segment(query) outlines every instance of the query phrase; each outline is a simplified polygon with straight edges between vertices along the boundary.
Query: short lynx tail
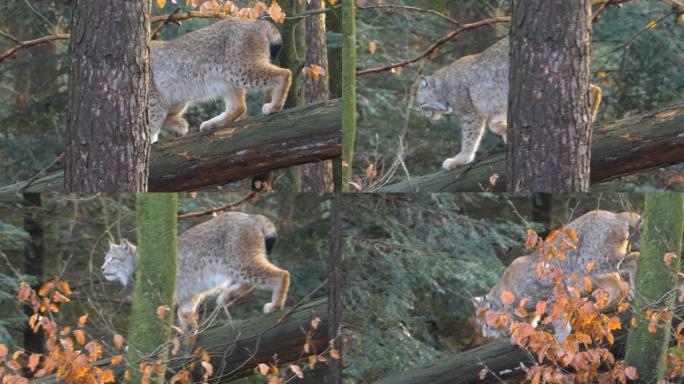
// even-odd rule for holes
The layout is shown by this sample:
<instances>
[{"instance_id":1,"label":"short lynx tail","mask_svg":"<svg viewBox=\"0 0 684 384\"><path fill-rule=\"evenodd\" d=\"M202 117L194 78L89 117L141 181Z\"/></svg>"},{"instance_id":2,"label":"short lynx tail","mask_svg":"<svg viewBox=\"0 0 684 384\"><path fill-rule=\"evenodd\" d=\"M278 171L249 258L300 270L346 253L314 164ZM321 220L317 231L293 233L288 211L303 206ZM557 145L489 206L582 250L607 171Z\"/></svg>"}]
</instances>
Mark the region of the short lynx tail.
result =
<instances>
[{"instance_id":1,"label":"short lynx tail","mask_svg":"<svg viewBox=\"0 0 684 384\"><path fill-rule=\"evenodd\" d=\"M282 47L282 40L281 35L279 31L273 24L266 22L268 25L265 31L267 37L269 41L270 55L270 60L273 61L278 55Z\"/></svg>"},{"instance_id":2,"label":"short lynx tail","mask_svg":"<svg viewBox=\"0 0 684 384\"><path fill-rule=\"evenodd\" d=\"M257 225L263 233L265 240L266 253L270 254L277 240L277 232L274 224L266 217L262 215L252 215Z\"/></svg>"},{"instance_id":3,"label":"short lynx tail","mask_svg":"<svg viewBox=\"0 0 684 384\"><path fill-rule=\"evenodd\" d=\"M593 84L589 84L589 91L592 95L591 112L591 120L594 121L596 117L601 103L602 97L602 92L601 88Z\"/></svg>"}]
</instances>

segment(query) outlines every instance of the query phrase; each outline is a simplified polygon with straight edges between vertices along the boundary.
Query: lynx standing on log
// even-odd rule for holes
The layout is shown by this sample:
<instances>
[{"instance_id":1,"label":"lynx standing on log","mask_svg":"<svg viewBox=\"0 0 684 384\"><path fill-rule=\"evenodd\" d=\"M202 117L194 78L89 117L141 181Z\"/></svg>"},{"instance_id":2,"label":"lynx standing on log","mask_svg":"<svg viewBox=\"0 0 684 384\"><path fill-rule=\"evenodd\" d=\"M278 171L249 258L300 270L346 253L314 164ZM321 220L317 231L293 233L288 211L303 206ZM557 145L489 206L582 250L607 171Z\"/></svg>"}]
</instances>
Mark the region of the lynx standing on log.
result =
<instances>
[{"instance_id":1,"label":"lynx standing on log","mask_svg":"<svg viewBox=\"0 0 684 384\"><path fill-rule=\"evenodd\" d=\"M245 91L249 89L273 91L271 101L263 105L262 112L268 114L281 110L285 102L291 81L291 71L275 66L269 61L276 57L282 45L280 33L275 26L264 20L251 21L230 17L209 26L187 34L173 41L150 41L151 87L149 97L149 107L152 141L156 143L162 124L183 136L188 130L188 123L182 116L189 102L223 97L226 111L211 119L203 122L200 126L201 131L222 126L241 118L246 112Z\"/></svg>"},{"instance_id":2,"label":"lynx standing on log","mask_svg":"<svg viewBox=\"0 0 684 384\"><path fill-rule=\"evenodd\" d=\"M622 272L629 276L629 283L633 288L639 252L629 252L630 242L640 221L640 215L631 212L615 213L601 210L597 210L584 214L564 227L575 231L579 239L576 251L566 251L565 261L555 260L548 261L563 271L567 285L573 284L569 280L573 274L579 279L587 276L594 287L603 289L608 295L607 308L617 304L625 295L626 284L621 277ZM529 297L530 313L533 313L537 302L544 300L553 300L553 283L550 276L540 277L536 270L537 266L545 257L538 252L531 255L520 257L514 260L504 273L501 279L484 298L476 298L474 303L478 313L484 309L500 312L506 310L501 300L502 292L507 291L515 295L516 301L511 308L515 308L523 297ZM506 330L492 328L486 322L486 315L477 319L485 337L499 337L506 334ZM553 323L556 339L563 340L570 331L561 324ZM536 326L537 317L526 320ZM563 233L555 241L560 242L567 235ZM586 266L590 263L594 263L590 273Z\"/></svg>"},{"instance_id":3,"label":"lynx standing on log","mask_svg":"<svg viewBox=\"0 0 684 384\"><path fill-rule=\"evenodd\" d=\"M178 239L178 262L176 280L175 300L178 306L179 323L187 330L189 324L196 326L196 312L198 307L207 296L218 295L216 304L220 306L256 288L272 290L272 301L265 304L263 310L266 314L284 307L291 279L287 271L279 268L270 263L266 257L274 246L277 236L273 223L264 216L230 212L217 217L191 228L180 235ZM110 281L119 281L125 286L133 278L137 253L135 246L124 239L120 245L111 243L102 268L105 278Z\"/></svg>"},{"instance_id":4,"label":"lynx standing on log","mask_svg":"<svg viewBox=\"0 0 684 384\"><path fill-rule=\"evenodd\" d=\"M485 132L485 126L498 135L506 142L507 132L507 116L509 77L509 40L507 36L479 54L462 57L451 64L439 70L431 76L421 76L416 96L416 100L424 115L431 119L438 119L442 114L454 113L460 122L462 133L461 152L455 156L444 161L442 166L446 171L472 162ZM591 118L595 119L601 100L601 89L594 85L589 85L592 95Z\"/></svg>"}]
</instances>

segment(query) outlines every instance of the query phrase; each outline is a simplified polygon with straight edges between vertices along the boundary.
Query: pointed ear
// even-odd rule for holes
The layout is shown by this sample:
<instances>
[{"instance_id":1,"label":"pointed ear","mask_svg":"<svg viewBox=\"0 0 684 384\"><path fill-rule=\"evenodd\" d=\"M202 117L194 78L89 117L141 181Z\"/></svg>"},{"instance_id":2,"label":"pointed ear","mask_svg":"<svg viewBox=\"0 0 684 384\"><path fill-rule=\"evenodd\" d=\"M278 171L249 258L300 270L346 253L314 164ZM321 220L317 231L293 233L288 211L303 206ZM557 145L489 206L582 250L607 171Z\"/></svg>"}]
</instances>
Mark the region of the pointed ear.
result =
<instances>
[{"instance_id":1,"label":"pointed ear","mask_svg":"<svg viewBox=\"0 0 684 384\"><path fill-rule=\"evenodd\" d=\"M484 301L484 297L482 296L476 296L472 298L472 302L475 307L476 308L480 308L482 305Z\"/></svg>"}]
</instances>

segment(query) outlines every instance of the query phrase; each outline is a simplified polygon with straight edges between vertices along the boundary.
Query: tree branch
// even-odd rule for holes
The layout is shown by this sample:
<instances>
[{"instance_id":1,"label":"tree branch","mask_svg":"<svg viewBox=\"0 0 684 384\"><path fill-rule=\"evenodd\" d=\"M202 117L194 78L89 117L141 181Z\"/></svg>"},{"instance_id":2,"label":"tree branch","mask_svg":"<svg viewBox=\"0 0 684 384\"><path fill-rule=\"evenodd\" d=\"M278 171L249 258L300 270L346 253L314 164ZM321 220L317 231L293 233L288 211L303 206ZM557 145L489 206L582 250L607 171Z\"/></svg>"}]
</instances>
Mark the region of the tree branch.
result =
<instances>
[{"instance_id":1,"label":"tree branch","mask_svg":"<svg viewBox=\"0 0 684 384\"><path fill-rule=\"evenodd\" d=\"M228 183L273 170L290 166L327 160L341 155L341 117L340 99L285 110L273 115L250 118L221 129L190 134L183 137L154 144L151 150L149 191L173 191L194 190ZM28 192L63 191L63 170L36 179L29 187L23 182L0 188L0 200L14 200L19 191Z\"/></svg>"},{"instance_id":2,"label":"tree branch","mask_svg":"<svg viewBox=\"0 0 684 384\"><path fill-rule=\"evenodd\" d=\"M684 104L679 104L654 112L647 113L603 124L595 129L592 147L591 174L591 183L597 183L677 163L684 162ZM404 181L381 188L379 192L410 192L427 191L434 192L457 191L503 191L506 184L505 177L506 155L504 150L482 158L476 158L476 163L451 171L442 171L414 178L410 182ZM498 179L492 186L491 177L497 175Z\"/></svg>"},{"instance_id":3,"label":"tree branch","mask_svg":"<svg viewBox=\"0 0 684 384\"><path fill-rule=\"evenodd\" d=\"M402 67L416 62L430 55L440 47L456 37L462 32L465 31L480 28L480 27L500 23L510 22L510 17L495 17L468 24L464 24L461 28L450 32L434 42L418 56L396 63L390 64L369 68L357 70L356 75L364 75L372 73L377 73L391 70L395 68Z\"/></svg>"},{"instance_id":4,"label":"tree branch","mask_svg":"<svg viewBox=\"0 0 684 384\"><path fill-rule=\"evenodd\" d=\"M22 49L52 41L69 39L70 35L68 34L56 34L52 35L45 36L31 40L19 42L19 44L7 50L0 55L0 62L1 62L15 54L18 51Z\"/></svg>"}]
</instances>

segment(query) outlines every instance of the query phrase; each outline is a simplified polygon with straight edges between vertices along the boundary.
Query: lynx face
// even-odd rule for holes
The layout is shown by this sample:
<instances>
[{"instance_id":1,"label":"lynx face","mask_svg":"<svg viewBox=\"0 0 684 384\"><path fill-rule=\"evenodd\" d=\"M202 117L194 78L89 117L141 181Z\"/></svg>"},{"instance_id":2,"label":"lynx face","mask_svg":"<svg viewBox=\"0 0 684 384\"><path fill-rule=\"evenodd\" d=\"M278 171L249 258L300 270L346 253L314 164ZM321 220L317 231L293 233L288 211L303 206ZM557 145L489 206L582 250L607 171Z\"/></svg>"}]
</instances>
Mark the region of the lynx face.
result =
<instances>
[{"instance_id":1,"label":"lynx face","mask_svg":"<svg viewBox=\"0 0 684 384\"><path fill-rule=\"evenodd\" d=\"M423 115L432 120L436 120L440 118L445 114L451 113L451 109L439 99L442 99L437 95L434 78L422 76L419 82L419 85L416 94L416 101L421 109Z\"/></svg>"},{"instance_id":2,"label":"lynx face","mask_svg":"<svg viewBox=\"0 0 684 384\"><path fill-rule=\"evenodd\" d=\"M110 249L105 256L105 261L102 266L102 270L103 274L108 281L120 281L125 287L133 275L135 268L136 247L128 241L124 239L120 245L109 242Z\"/></svg>"},{"instance_id":3,"label":"lynx face","mask_svg":"<svg viewBox=\"0 0 684 384\"><path fill-rule=\"evenodd\" d=\"M484 316L475 319L477 323L480 327L482 332L483 337L488 338L498 338L503 337L506 333L506 329L497 329L488 325L486 321L487 314L493 311L497 311L501 310L492 306L492 300L489 300L486 294L485 296L473 297L472 302L475 308L476 316L480 314L482 310L486 309Z\"/></svg>"}]
</instances>

